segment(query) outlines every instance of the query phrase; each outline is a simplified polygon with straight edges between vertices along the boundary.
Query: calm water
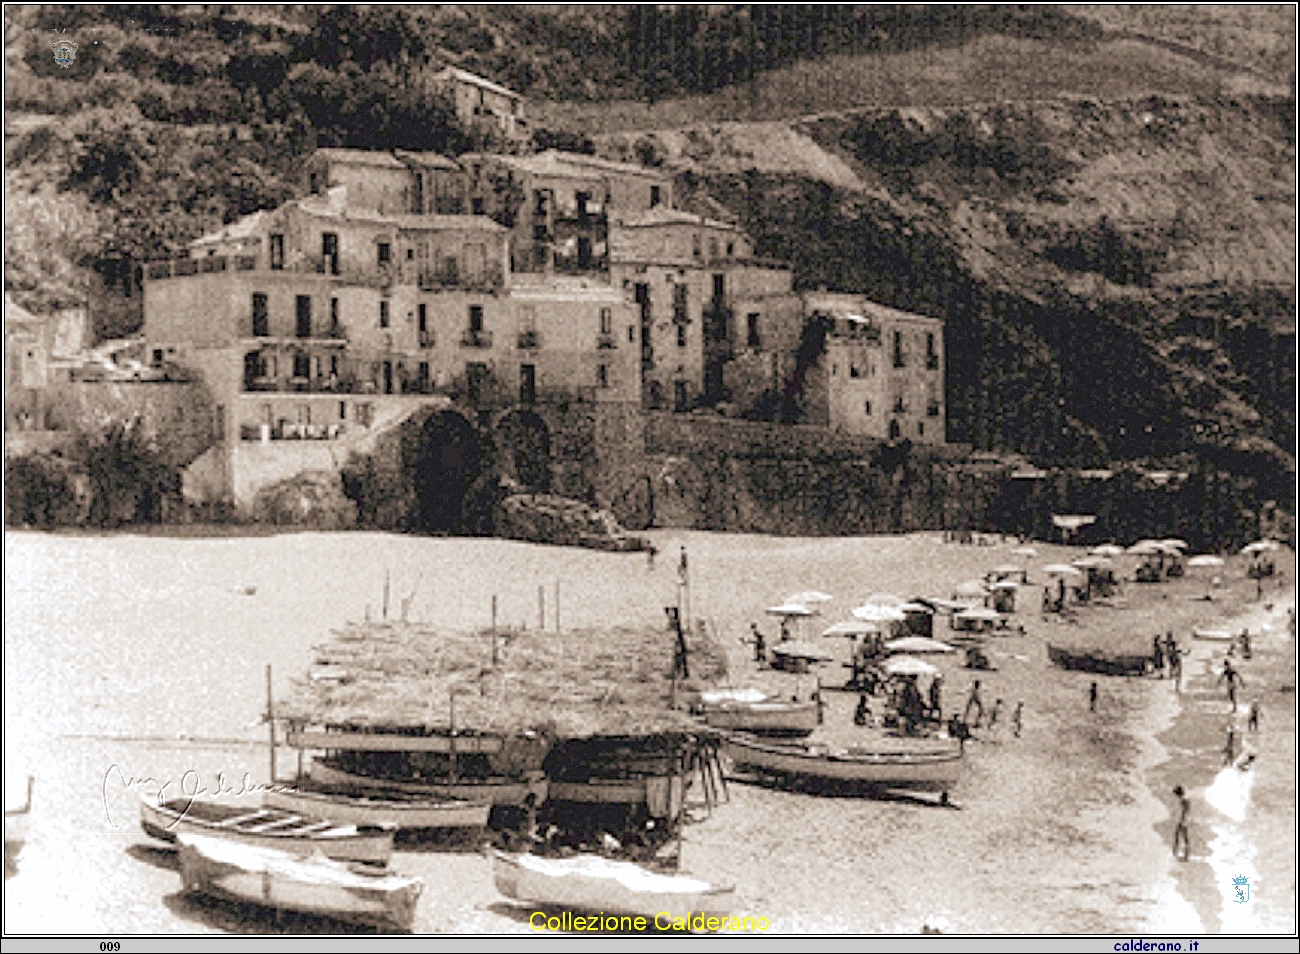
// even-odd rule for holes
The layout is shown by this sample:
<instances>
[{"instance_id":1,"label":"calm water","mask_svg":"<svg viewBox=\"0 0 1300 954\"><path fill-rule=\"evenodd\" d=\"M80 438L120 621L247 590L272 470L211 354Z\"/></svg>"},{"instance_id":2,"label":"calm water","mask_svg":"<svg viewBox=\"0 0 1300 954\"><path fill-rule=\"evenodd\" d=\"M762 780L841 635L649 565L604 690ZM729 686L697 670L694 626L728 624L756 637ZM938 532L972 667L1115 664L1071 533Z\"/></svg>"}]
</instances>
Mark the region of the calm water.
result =
<instances>
[{"instance_id":1,"label":"calm water","mask_svg":"<svg viewBox=\"0 0 1300 954\"><path fill-rule=\"evenodd\" d=\"M48 930L50 912L58 911L61 931L271 930L180 897L175 868L138 833L136 793L165 782L182 791L217 789L220 772L237 791L240 779L268 780L264 727L256 724L265 704L265 665L272 664L277 694L304 673L331 626L380 613L387 574L392 616L406 600L410 616L455 629L488 625L494 594L500 623L538 625L538 587L544 587L547 628L554 626L556 582L564 627L660 621L676 597L678 546L688 546L693 617L709 619L740 663L747 653L736 640L754 619L774 632L762 610L798 590L820 588L838 597L810 636L872 592L944 594L1009 557L1009 547L946 546L934 536L796 539L659 531L659 559L489 540L435 539L377 534L306 534L245 538L7 534L5 549L5 776L7 796L28 771L38 776L32 834L16 876L5 881L6 922L12 931ZM997 695L1028 700L1025 737L1013 740L1005 727L974 748L956 812L901 802L817 798L732 785L732 802L686 833L686 866L700 876L735 884L750 913L767 915L780 930L918 931L923 923L953 931L1130 931L1155 923L1155 908L1170 904L1163 843L1152 828L1152 799L1140 781L1145 749L1132 739L1153 687L1138 680L1108 685L1113 710L1088 733L1073 731L1083 690L1077 679L1046 666L1041 637L997 640L998 673L986 676L986 705ZM429 881L416 930L527 931L495 893L485 861L474 855L401 853L394 865ZM834 692L827 722L848 723L853 697ZM969 680L954 670L946 707L954 708ZM1039 545L1039 564L1065 554L1062 549Z\"/></svg>"}]
</instances>

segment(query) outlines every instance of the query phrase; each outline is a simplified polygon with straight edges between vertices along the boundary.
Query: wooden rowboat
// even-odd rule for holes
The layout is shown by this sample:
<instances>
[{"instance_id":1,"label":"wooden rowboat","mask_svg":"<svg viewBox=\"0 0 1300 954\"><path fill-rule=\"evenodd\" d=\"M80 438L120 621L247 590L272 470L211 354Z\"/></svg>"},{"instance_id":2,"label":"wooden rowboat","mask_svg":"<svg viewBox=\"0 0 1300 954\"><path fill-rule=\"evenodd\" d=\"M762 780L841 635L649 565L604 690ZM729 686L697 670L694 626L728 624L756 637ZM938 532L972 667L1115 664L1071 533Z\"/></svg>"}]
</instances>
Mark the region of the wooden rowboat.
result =
<instances>
[{"instance_id":1,"label":"wooden rowboat","mask_svg":"<svg viewBox=\"0 0 1300 954\"><path fill-rule=\"evenodd\" d=\"M1222 630L1217 630L1195 629L1192 635L1193 639L1205 641L1230 642L1236 641L1239 637L1228 631Z\"/></svg>"},{"instance_id":2,"label":"wooden rowboat","mask_svg":"<svg viewBox=\"0 0 1300 954\"><path fill-rule=\"evenodd\" d=\"M183 833L177 836L184 890L240 902L249 902L271 908L325 916L349 922L407 931L413 926L416 903L425 885L420 879L401 876L362 865L353 867L317 854L302 858L281 850L239 843L226 838Z\"/></svg>"},{"instance_id":3,"label":"wooden rowboat","mask_svg":"<svg viewBox=\"0 0 1300 954\"><path fill-rule=\"evenodd\" d=\"M705 881L685 876L655 873L630 862L611 860L591 853L565 858L547 859L532 855L510 855L491 849L495 885L503 896L541 907L569 912L590 912L616 916L626 915L643 917L652 922L657 915L667 914L677 918L690 915L725 916L733 910L735 903L735 888L715 886Z\"/></svg>"},{"instance_id":4,"label":"wooden rowboat","mask_svg":"<svg viewBox=\"0 0 1300 954\"><path fill-rule=\"evenodd\" d=\"M814 731L819 723L819 704L815 701L801 701L766 700L754 702L724 702L712 705L706 704L702 707L705 721L711 727L729 730L740 730L766 735L804 736Z\"/></svg>"},{"instance_id":5,"label":"wooden rowboat","mask_svg":"<svg viewBox=\"0 0 1300 954\"><path fill-rule=\"evenodd\" d=\"M305 856L317 850L330 858L384 865L391 858L395 828L391 825L359 825L311 813L301 813L294 809L266 806L260 808L181 798L159 802L158 798L141 795L141 827L148 835L174 846L180 834L194 834L225 838L243 844L279 849Z\"/></svg>"},{"instance_id":6,"label":"wooden rowboat","mask_svg":"<svg viewBox=\"0 0 1300 954\"><path fill-rule=\"evenodd\" d=\"M1152 664L1152 656L1135 654L1112 654L1094 650L1071 650L1049 645L1048 650L1049 659L1061 668L1111 675L1143 675Z\"/></svg>"},{"instance_id":7,"label":"wooden rowboat","mask_svg":"<svg viewBox=\"0 0 1300 954\"><path fill-rule=\"evenodd\" d=\"M296 790L271 790L263 793L262 804L272 808L326 817L336 822L362 826L388 825L400 830L466 827L482 827L487 824L492 806L490 802L473 802L452 798L435 799L395 792L370 796L338 792Z\"/></svg>"},{"instance_id":8,"label":"wooden rowboat","mask_svg":"<svg viewBox=\"0 0 1300 954\"><path fill-rule=\"evenodd\" d=\"M900 788L946 792L959 781L963 766L963 751L958 743L942 743L934 747L897 749L854 747L838 750L802 743L774 743L734 734L727 737L725 750L735 766L829 781L858 783L866 786L895 789Z\"/></svg>"},{"instance_id":9,"label":"wooden rowboat","mask_svg":"<svg viewBox=\"0 0 1300 954\"><path fill-rule=\"evenodd\" d=\"M547 798L547 783L544 778L532 781L497 777L481 779L463 778L457 781L409 781L367 776L347 771L331 765L328 760L316 759L309 765L309 775L315 787L326 789L348 789L370 792L400 792L410 794L459 799L496 805L522 806L531 794L535 805L540 805Z\"/></svg>"}]
</instances>

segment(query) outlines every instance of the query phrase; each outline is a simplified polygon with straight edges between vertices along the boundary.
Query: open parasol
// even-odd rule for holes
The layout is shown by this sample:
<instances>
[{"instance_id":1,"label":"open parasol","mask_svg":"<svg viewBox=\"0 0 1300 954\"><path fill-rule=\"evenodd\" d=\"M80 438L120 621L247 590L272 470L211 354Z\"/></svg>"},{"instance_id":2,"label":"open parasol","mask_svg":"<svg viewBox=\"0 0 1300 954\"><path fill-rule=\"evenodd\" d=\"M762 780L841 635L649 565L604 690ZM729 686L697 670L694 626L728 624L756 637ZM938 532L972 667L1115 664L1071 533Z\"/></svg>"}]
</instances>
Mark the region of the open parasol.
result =
<instances>
[{"instance_id":1,"label":"open parasol","mask_svg":"<svg viewBox=\"0 0 1300 954\"><path fill-rule=\"evenodd\" d=\"M879 632L879 626L873 621L855 619L837 622L823 631L822 636L827 637L855 637Z\"/></svg>"},{"instance_id":2,"label":"open parasol","mask_svg":"<svg viewBox=\"0 0 1300 954\"><path fill-rule=\"evenodd\" d=\"M885 649L891 653L913 653L917 654L934 653L946 653L954 651L954 647L939 640L926 637L910 636L891 640L885 643Z\"/></svg>"},{"instance_id":3,"label":"open parasol","mask_svg":"<svg viewBox=\"0 0 1300 954\"><path fill-rule=\"evenodd\" d=\"M931 664L907 655L899 655L891 658L886 661L883 668L886 673L890 675L916 676L925 675L936 675L941 671Z\"/></svg>"},{"instance_id":4,"label":"open parasol","mask_svg":"<svg viewBox=\"0 0 1300 954\"><path fill-rule=\"evenodd\" d=\"M894 594L886 593L873 593L863 600L863 604L873 604L891 606L897 606L906 602L903 598Z\"/></svg>"},{"instance_id":5,"label":"open parasol","mask_svg":"<svg viewBox=\"0 0 1300 954\"><path fill-rule=\"evenodd\" d=\"M1024 567L1014 564L1003 564L993 568L992 573L1005 574L1009 574L1020 573L1024 571Z\"/></svg>"},{"instance_id":6,"label":"open parasol","mask_svg":"<svg viewBox=\"0 0 1300 954\"><path fill-rule=\"evenodd\" d=\"M1242 548L1241 553L1253 555L1267 551L1277 550L1280 546L1276 541L1269 539L1264 539L1251 543Z\"/></svg>"},{"instance_id":7,"label":"open parasol","mask_svg":"<svg viewBox=\"0 0 1300 954\"><path fill-rule=\"evenodd\" d=\"M1128 548L1125 552L1130 555L1147 555L1164 552L1166 549L1159 540L1145 539L1137 542Z\"/></svg>"},{"instance_id":8,"label":"open parasol","mask_svg":"<svg viewBox=\"0 0 1300 954\"><path fill-rule=\"evenodd\" d=\"M1018 589L1020 585L1014 581L1007 580L1003 580L992 584L992 589L997 590L1014 590Z\"/></svg>"},{"instance_id":9,"label":"open parasol","mask_svg":"<svg viewBox=\"0 0 1300 954\"><path fill-rule=\"evenodd\" d=\"M1191 557L1187 562L1187 566L1195 568L1212 567L1219 567L1223 566L1225 562L1223 558L1210 554L1204 554Z\"/></svg>"},{"instance_id":10,"label":"open parasol","mask_svg":"<svg viewBox=\"0 0 1300 954\"><path fill-rule=\"evenodd\" d=\"M1159 541L1164 545L1182 550L1188 548L1189 544L1185 541L1177 538L1170 538Z\"/></svg>"},{"instance_id":11,"label":"open parasol","mask_svg":"<svg viewBox=\"0 0 1300 954\"><path fill-rule=\"evenodd\" d=\"M1118 556L1124 553L1123 548L1113 543L1106 543L1094 547L1089 551L1089 555L1108 557Z\"/></svg>"},{"instance_id":12,"label":"open parasol","mask_svg":"<svg viewBox=\"0 0 1300 954\"><path fill-rule=\"evenodd\" d=\"M1043 571L1049 575L1072 576L1083 576L1082 571L1078 568L1074 566L1066 564L1050 564L1043 567Z\"/></svg>"},{"instance_id":13,"label":"open parasol","mask_svg":"<svg viewBox=\"0 0 1300 954\"><path fill-rule=\"evenodd\" d=\"M854 608L851 612L856 619L874 622L902 621L906 619L906 614L896 607L876 604L867 604Z\"/></svg>"},{"instance_id":14,"label":"open parasol","mask_svg":"<svg viewBox=\"0 0 1300 954\"><path fill-rule=\"evenodd\" d=\"M802 604L786 603L781 605L769 608L765 611L769 615L783 617L808 617L814 615L814 611Z\"/></svg>"}]
</instances>

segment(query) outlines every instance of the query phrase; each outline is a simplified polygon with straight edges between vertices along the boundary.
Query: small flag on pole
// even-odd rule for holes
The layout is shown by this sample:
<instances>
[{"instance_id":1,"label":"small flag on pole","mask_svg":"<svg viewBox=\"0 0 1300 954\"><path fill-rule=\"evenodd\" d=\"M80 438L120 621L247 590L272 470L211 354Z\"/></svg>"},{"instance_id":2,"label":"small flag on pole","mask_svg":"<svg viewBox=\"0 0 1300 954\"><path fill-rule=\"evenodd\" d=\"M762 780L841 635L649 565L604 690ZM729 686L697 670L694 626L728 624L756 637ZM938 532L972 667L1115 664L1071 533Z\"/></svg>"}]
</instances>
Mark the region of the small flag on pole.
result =
<instances>
[{"instance_id":1,"label":"small flag on pole","mask_svg":"<svg viewBox=\"0 0 1300 954\"><path fill-rule=\"evenodd\" d=\"M683 546L681 549L679 568L679 579L682 584L686 585L688 578L688 564L686 548Z\"/></svg>"}]
</instances>

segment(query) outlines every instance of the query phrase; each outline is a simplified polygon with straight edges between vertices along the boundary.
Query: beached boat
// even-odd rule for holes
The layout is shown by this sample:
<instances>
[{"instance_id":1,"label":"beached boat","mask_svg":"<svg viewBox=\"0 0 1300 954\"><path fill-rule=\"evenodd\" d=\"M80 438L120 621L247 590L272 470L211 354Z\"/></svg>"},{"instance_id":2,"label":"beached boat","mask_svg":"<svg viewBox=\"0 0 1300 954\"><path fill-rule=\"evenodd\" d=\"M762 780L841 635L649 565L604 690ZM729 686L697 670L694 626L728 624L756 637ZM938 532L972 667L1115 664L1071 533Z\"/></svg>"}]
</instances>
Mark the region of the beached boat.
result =
<instances>
[{"instance_id":1,"label":"beached boat","mask_svg":"<svg viewBox=\"0 0 1300 954\"><path fill-rule=\"evenodd\" d=\"M1099 650L1074 650L1048 645L1049 660L1062 668L1111 675L1141 675L1147 672L1152 663L1151 655L1105 653Z\"/></svg>"},{"instance_id":2,"label":"beached boat","mask_svg":"<svg viewBox=\"0 0 1300 954\"><path fill-rule=\"evenodd\" d=\"M960 780L964 754L959 744L955 742L931 746L889 748L885 746L838 749L803 743L778 743L734 734L727 737L725 751L736 767L838 782L851 782L870 787L915 789L947 793Z\"/></svg>"},{"instance_id":3,"label":"beached boat","mask_svg":"<svg viewBox=\"0 0 1300 954\"><path fill-rule=\"evenodd\" d=\"M675 819L680 814L684 801L685 780L682 775L619 778L557 779L550 780L548 791L551 801L596 804L644 804L650 817Z\"/></svg>"},{"instance_id":4,"label":"beached boat","mask_svg":"<svg viewBox=\"0 0 1300 954\"><path fill-rule=\"evenodd\" d=\"M653 872L633 863L587 854L566 858L548 859L530 855L510 855L491 849L494 879L498 892L507 897L552 910L599 913L615 916L641 916L652 922L656 916L684 917L688 915L725 916L734 909L735 888L715 886L708 882L682 875L670 875Z\"/></svg>"},{"instance_id":5,"label":"beached boat","mask_svg":"<svg viewBox=\"0 0 1300 954\"><path fill-rule=\"evenodd\" d=\"M391 857L395 827L391 825L363 826L316 814L269 806L258 808L185 798L160 801L155 797L141 795L141 825L146 834L174 846L180 834L196 834L224 838L243 844L272 848L307 855L317 850L334 859L385 865Z\"/></svg>"},{"instance_id":6,"label":"beached boat","mask_svg":"<svg viewBox=\"0 0 1300 954\"><path fill-rule=\"evenodd\" d=\"M1193 639L1205 641L1228 642L1233 642L1240 638L1228 631L1222 630L1217 630L1195 629L1192 634Z\"/></svg>"},{"instance_id":7,"label":"beached boat","mask_svg":"<svg viewBox=\"0 0 1300 954\"><path fill-rule=\"evenodd\" d=\"M487 824L492 806L490 802L472 802L461 799L421 797L398 792L378 793L372 796L340 792L330 792L295 789L274 789L263 793L262 805L278 809L322 816L337 822L361 826L389 825L401 830L482 827Z\"/></svg>"},{"instance_id":8,"label":"beached boat","mask_svg":"<svg viewBox=\"0 0 1300 954\"><path fill-rule=\"evenodd\" d=\"M33 776L27 776L26 795L23 805L4 809L4 837L6 862L12 863L21 852L28 838L34 780Z\"/></svg>"},{"instance_id":9,"label":"beached boat","mask_svg":"<svg viewBox=\"0 0 1300 954\"><path fill-rule=\"evenodd\" d=\"M535 805L539 805L547 799L547 779L524 780L501 777L475 778L466 777L456 780L406 780L367 776L345 770L330 763L330 759L316 759L310 765L308 771L314 787L325 789L348 789L369 792L396 792L502 805L522 806L531 794Z\"/></svg>"},{"instance_id":10,"label":"beached boat","mask_svg":"<svg viewBox=\"0 0 1300 954\"><path fill-rule=\"evenodd\" d=\"M417 901L425 885L420 879L395 875L384 870L344 864L315 854L302 859L282 850L239 843L226 838L185 833L177 836L183 885L186 891L283 910L330 917L343 921L405 931L412 928Z\"/></svg>"},{"instance_id":11,"label":"beached boat","mask_svg":"<svg viewBox=\"0 0 1300 954\"><path fill-rule=\"evenodd\" d=\"M800 736L807 735L814 731L819 723L819 704L815 701L762 700L754 702L724 702L702 705L702 711L706 724L718 729L750 731L759 734Z\"/></svg>"}]
</instances>

